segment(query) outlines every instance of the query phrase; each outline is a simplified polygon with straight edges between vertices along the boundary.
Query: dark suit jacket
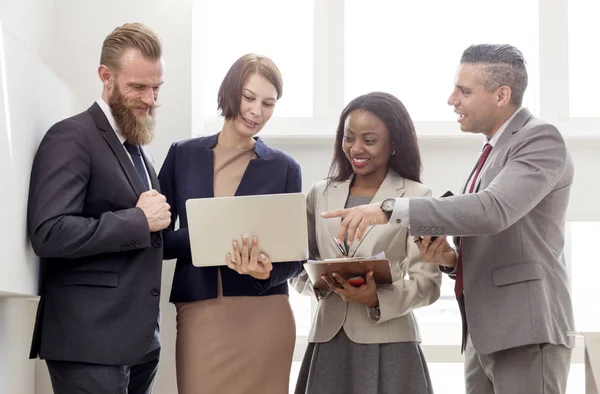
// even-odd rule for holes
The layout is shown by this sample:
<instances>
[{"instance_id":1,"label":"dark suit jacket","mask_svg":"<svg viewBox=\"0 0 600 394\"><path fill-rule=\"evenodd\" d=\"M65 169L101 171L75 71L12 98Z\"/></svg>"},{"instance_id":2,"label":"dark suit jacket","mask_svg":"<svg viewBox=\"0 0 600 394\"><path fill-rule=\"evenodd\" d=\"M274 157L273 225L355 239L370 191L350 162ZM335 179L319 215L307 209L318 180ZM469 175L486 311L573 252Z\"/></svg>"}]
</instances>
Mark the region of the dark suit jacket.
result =
<instances>
[{"instance_id":1,"label":"dark suit jacket","mask_svg":"<svg viewBox=\"0 0 600 394\"><path fill-rule=\"evenodd\" d=\"M171 226L164 233L164 259L178 259L175 271L170 301L174 303L179 302L189 302L217 297L217 274L220 267L194 267L191 262L191 258L185 202L191 198L214 198L214 154L212 149L217 143L218 134L208 137L194 138L176 142L171 146L159 175L162 190L171 208L172 219ZM258 137L254 150L257 157L250 162L237 189L236 196L288 193L301 192L301 168L291 157L280 151L267 146ZM288 294L287 280L298 275L303 269L301 262L274 263L269 280L257 280L248 275L241 275L225 266L221 269L223 296L254 296L278 294ZM173 229L178 217L180 226L178 230Z\"/></svg>"},{"instance_id":2,"label":"dark suit jacket","mask_svg":"<svg viewBox=\"0 0 600 394\"><path fill-rule=\"evenodd\" d=\"M144 186L131 161L100 107L95 103L87 111L57 123L46 133L35 156L31 176L28 207L28 229L34 251L41 257L41 296L30 357L48 359L116 365L126 365L136 363L149 349L158 320L162 254L162 238L160 233L150 233L144 212L135 206ZM159 189L157 177L149 160L143 156L154 188Z\"/></svg>"}]
</instances>

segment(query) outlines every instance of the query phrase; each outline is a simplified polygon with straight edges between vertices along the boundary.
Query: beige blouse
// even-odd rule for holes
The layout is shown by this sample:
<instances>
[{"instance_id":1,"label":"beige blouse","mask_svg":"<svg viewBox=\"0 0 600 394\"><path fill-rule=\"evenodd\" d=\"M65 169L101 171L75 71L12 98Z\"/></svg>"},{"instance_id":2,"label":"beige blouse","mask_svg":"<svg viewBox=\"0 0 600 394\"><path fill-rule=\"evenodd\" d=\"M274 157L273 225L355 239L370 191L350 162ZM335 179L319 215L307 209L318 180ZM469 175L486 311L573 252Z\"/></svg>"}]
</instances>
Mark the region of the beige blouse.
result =
<instances>
[{"instance_id":1,"label":"beige blouse","mask_svg":"<svg viewBox=\"0 0 600 394\"><path fill-rule=\"evenodd\" d=\"M234 196L249 163L252 159L256 158L253 148L242 149L225 147L218 144L213 148L214 156L214 197L221 197Z\"/></svg>"}]
</instances>

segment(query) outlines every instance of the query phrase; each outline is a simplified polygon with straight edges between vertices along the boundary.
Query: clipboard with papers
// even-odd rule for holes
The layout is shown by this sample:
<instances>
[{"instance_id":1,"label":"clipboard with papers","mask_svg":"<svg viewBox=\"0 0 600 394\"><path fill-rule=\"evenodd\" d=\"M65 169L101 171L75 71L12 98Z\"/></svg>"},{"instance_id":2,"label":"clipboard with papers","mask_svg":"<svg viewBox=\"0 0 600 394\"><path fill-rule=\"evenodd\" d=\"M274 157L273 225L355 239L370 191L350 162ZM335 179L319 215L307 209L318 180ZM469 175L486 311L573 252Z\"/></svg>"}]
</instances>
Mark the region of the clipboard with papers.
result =
<instances>
[{"instance_id":1,"label":"clipboard with papers","mask_svg":"<svg viewBox=\"0 0 600 394\"><path fill-rule=\"evenodd\" d=\"M354 257L345 257L321 260L309 260L303 265L314 287L318 289L326 289L330 287L327 284L321 277L321 275L335 272L343 277L347 279L358 276L365 277L369 271L373 271L374 279L377 284L392 284L392 276L389 262L384 253L368 258Z\"/></svg>"}]
</instances>

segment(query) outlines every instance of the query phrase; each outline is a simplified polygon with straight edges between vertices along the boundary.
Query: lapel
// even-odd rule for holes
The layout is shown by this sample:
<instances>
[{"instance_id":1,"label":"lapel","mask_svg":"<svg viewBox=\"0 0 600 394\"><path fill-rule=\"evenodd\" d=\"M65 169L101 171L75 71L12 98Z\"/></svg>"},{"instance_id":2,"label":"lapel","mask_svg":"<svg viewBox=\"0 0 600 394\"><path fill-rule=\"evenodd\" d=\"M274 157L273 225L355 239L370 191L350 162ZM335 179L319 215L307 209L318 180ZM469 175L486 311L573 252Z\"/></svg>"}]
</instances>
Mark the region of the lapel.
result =
<instances>
[{"instance_id":1,"label":"lapel","mask_svg":"<svg viewBox=\"0 0 600 394\"><path fill-rule=\"evenodd\" d=\"M133 190L136 196L140 196L145 190L145 188L135 169L131 160L128 156L126 152L108 121L102 110L95 102L88 110L95 122L97 127L100 131L100 133L112 150L126 175ZM146 167L151 169L151 166Z\"/></svg>"},{"instance_id":2,"label":"lapel","mask_svg":"<svg viewBox=\"0 0 600 394\"><path fill-rule=\"evenodd\" d=\"M494 146L485 163L473 192L478 192L481 184L482 174L489 168L495 167L495 163L500 156L505 154L505 152L510 144L511 137L524 127L533 116L527 108L522 108L515 116L508 125ZM475 165L474 171L477 165Z\"/></svg>"},{"instance_id":3,"label":"lapel","mask_svg":"<svg viewBox=\"0 0 600 394\"><path fill-rule=\"evenodd\" d=\"M254 148L255 158L251 160L246 168L236 191L235 196L240 196L250 194L253 192L256 187L256 179L267 179L271 178L268 164L266 166L268 155L268 151L267 147L259 137L255 137L256 143Z\"/></svg>"},{"instance_id":4,"label":"lapel","mask_svg":"<svg viewBox=\"0 0 600 394\"><path fill-rule=\"evenodd\" d=\"M405 180L391 169L390 169L384 180L373 198L372 202L380 202L387 198L398 197L402 197L404 193ZM349 195L349 190L353 177L344 182L334 182L327 190L325 198L325 211L337 210L344 207ZM348 253L350 257L354 256L367 238L372 238L377 239L381 231L385 231L385 226L371 226L366 232L364 238L359 242L355 241L349 248ZM341 220L334 220L328 219L327 223L330 235L330 242L335 242L334 239L339 232Z\"/></svg>"},{"instance_id":5,"label":"lapel","mask_svg":"<svg viewBox=\"0 0 600 394\"><path fill-rule=\"evenodd\" d=\"M471 178L474 174L476 170L478 162L478 159L477 161L473 167L469 175L463 184L461 190L461 194L465 194L467 188L470 180Z\"/></svg>"},{"instance_id":6,"label":"lapel","mask_svg":"<svg viewBox=\"0 0 600 394\"><path fill-rule=\"evenodd\" d=\"M152 188L156 190L160 193L161 192L158 178L154 168L154 164L153 163L148 156L143 147L141 147L142 156L151 181L151 190Z\"/></svg>"},{"instance_id":7,"label":"lapel","mask_svg":"<svg viewBox=\"0 0 600 394\"><path fill-rule=\"evenodd\" d=\"M212 149L216 146L218 134L210 136L203 137L198 140L202 149L195 160L195 168L189 170L197 171L197 176L193 179L202 179L202 182L197 182L196 187L198 190L198 197L207 198L214 198L214 153Z\"/></svg>"},{"instance_id":8,"label":"lapel","mask_svg":"<svg viewBox=\"0 0 600 394\"><path fill-rule=\"evenodd\" d=\"M236 191L235 196L239 196L253 194L256 188L256 179L269 179L270 176L268 167L263 165L268 157L269 153L269 149L260 138L255 137L256 143L254 149L257 158L251 160L244 173ZM213 148L217 145L219 133L213 135L201 138L200 144L205 150L204 154L198 156L198 166L193 170L198 172L198 177L207 181L202 185L210 185L208 190L203 190L202 196L211 198L214 197L214 153ZM205 192L210 192L209 196Z\"/></svg>"}]
</instances>

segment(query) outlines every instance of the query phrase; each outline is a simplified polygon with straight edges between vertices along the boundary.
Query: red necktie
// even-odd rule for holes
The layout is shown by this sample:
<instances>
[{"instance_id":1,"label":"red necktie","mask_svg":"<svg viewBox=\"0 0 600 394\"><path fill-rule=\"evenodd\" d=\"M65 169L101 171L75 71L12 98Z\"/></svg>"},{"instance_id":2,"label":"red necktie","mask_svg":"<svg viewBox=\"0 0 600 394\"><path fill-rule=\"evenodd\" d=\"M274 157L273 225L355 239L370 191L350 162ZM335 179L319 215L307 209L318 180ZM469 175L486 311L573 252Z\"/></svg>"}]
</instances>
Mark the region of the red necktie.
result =
<instances>
[{"instance_id":1,"label":"red necktie","mask_svg":"<svg viewBox=\"0 0 600 394\"><path fill-rule=\"evenodd\" d=\"M463 274L462 251L462 237L459 244L457 264L455 283L455 294L457 299L459 299L463 292L464 287L463 282ZM475 187L477 179L482 168L493 147L488 143L484 147L479 159L476 170L475 170L468 193L472 193Z\"/></svg>"}]
</instances>

